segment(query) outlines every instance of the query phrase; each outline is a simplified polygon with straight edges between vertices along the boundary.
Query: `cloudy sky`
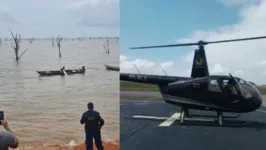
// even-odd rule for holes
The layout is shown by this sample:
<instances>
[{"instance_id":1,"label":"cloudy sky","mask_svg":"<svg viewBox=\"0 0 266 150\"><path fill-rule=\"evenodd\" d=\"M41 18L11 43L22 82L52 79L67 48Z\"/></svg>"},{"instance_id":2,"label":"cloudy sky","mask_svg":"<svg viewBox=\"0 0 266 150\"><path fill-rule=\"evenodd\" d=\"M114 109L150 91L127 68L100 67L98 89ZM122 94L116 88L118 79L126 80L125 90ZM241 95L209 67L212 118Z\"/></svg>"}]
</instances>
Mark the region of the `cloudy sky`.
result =
<instances>
[{"instance_id":1,"label":"cloudy sky","mask_svg":"<svg viewBox=\"0 0 266 150\"><path fill-rule=\"evenodd\" d=\"M185 47L133 50L127 48L134 46L145 46L165 44L170 44L186 42L196 42L200 40L210 41L215 40L222 40L236 38L241 38L257 36L266 36L266 0L210 0L198 1L194 0L178 1L144 0L135 0L133 1L121 1L121 21L120 26L121 48L120 63L122 72L138 73L134 66L136 64L141 73L156 74L164 74L160 68L160 64L168 75L185 76L190 76L193 57L195 47ZM209 45L205 47L210 74L228 74L229 72L234 75L254 82L258 84L266 84L266 39L261 40Z\"/></svg>"},{"instance_id":2,"label":"cloudy sky","mask_svg":"<svg viewBox=\"0 0 266 150\"><path fill-rule=\"evenodd\" d=\"M56 36L60 34L67 37L94 36L119 36L120 11L119 7L119 0L43 0L45 1L37 0L0 0L0 37L10 36L9 29L10 29L14 32L20 33L23 37L47 37Z\"/></svg>"}]
</instances>

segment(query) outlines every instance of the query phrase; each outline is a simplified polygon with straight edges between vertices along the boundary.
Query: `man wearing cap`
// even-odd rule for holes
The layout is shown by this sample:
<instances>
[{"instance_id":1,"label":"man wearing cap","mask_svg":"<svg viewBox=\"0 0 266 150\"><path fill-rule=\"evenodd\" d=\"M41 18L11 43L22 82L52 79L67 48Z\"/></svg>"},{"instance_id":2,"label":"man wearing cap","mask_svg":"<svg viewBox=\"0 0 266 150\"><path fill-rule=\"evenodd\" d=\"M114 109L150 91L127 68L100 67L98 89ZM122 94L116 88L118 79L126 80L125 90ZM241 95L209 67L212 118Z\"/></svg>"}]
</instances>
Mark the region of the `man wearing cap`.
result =
<instances>
[{"instance_id":1,"label":"man wearing cap","mask_svg":"<svg viewBox=\"0 0 266 150\"><path fill-rule=\"evenodd\" d=\"M83 124L85 123L85 127L84 125L86 138L85 142L86 144L86 149L88 150L92 150L93 148L93 137L95 141L95 144L98 150L102 150L104 149L102 145L101 136L101 128L104 124L104 120L101 118L100 113L94 110L94 106L93 103L89 102L87 106L88 110L87 111L83 113L81 118L80 123Z\"/></svg>"}]
</instances>

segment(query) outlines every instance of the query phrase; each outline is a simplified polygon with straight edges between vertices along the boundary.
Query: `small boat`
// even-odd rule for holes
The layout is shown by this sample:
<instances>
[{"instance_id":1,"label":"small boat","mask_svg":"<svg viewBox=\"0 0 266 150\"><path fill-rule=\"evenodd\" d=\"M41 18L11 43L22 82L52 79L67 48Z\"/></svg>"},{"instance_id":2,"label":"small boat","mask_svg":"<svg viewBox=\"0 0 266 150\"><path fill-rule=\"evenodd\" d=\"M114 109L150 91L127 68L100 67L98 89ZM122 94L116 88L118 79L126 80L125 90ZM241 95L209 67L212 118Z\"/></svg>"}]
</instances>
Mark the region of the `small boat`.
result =
<instances>
[{"instance_id":1,"label":"small boat","mask_svg":"<svg viewBox=\"0 0 266 150\"><path fill-rule=\"evenodd\" d=\"M120 71L120 67L107 65L105 63L106 70L115 71Z\"/></svg>"},{"instance_id":2,"label":"small boat","mask_svg":"<svg viewBox=\"0 0 266 150\"><path fill-rule=\"evenodd\" d=\"M81 69L67 69L63 71L61 70L56 71L58 70L50 71L35 71L41 76L49 76L60 75L64 76L66 72L67 75L78 74L84 74L85 72L86 71L84 66L83 65Z\"/></svg>"}]
</instances>

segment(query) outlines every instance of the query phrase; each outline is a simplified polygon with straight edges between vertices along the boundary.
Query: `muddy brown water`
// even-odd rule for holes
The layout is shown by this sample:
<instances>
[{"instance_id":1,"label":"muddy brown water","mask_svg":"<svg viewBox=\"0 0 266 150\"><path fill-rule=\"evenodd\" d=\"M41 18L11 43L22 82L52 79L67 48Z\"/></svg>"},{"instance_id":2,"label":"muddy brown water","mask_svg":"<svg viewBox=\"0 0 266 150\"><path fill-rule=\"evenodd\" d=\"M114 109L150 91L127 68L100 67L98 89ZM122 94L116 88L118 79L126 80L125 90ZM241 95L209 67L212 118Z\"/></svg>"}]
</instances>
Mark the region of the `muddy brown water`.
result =
<instances>
[{"instance_id":1,"label":"muddy brown water","mask_svg":"<svg viewBox=\"0 0 266 150\"><path fill-rule=\"evenodd\" d=\"M102 130L103 139L108 140L119 140L119 73L105 71L104 63L119 66L119 42L115 39L109 40L110 54L106 54L103 48L103 44L106 43L106 39L92 40L87 39L82 41L76 40L68 40L62 42L62 59L58 58L58 51L56 47L53 48L51 40L41 40L35 41L31 44L27 41L22 41L21 49L20 53L27 48L29 49L22 57L19 63L16 63L13 50L11 49L10 42L2 41L4 45L0 47L0 109L5 112L5 116L8 120L9 124L13 131L19 138L21 147L30 147L46 143L51 143L66 144L73 140L77 143L84 141L84 134L83 127L79 122L81 115L86 109L86 104L90 101L95 102L95 109L100 112L106 123ZM70 68L79 68L84 65L87 68L98 68L99 70L91 70L87 69L85 75L77 75L61 77L60 76L48 77L39 77L35 70L58 70L63 66Z\"/></svg>"}]
</instances>

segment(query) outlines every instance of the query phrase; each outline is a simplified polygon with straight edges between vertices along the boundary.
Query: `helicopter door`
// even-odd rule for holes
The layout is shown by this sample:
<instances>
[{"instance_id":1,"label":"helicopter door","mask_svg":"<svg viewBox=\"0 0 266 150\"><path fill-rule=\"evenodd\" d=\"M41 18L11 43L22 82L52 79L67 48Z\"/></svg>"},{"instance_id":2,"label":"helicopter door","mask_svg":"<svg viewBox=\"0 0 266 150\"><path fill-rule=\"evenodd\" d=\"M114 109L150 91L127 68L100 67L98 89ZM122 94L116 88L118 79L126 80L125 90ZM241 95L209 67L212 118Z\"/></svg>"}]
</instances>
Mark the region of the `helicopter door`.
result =
<instances>
[{"instance_id":1,"label":"helicopter door","mask_svg":"<svg viewBox=\"0 0 266 150\"><path fill-rule=\"evenodd\" d=\"M233 82L228 79L223 79L225 80L221 80L221 86L223 90L223 92L227 94L228 95L239 95L239 94L236 89L234 85L234 84L231 83Z\"/></svg>"},{"instance_id":2,"label":"helicopter door","mask_svg":"<svg viewBox=\"0 0 266 150\"><path fill-rule=\"evenodd\" d=\"M221 88L221 87L216 79L212 79L210 80L209 81L208 88L206 93L203 95L203 99L207 100L209 102L216 104L221 104L222 102L221 100L225 99L225 96Z\"/></svg>"},{"instance_id":3,"label":"helicopter door","mask_svg":"<svg viewBox=\"0 0 266 150\"><path fill-rule=\"evenodd\" d=\"M241 97L246 98L244 94L243 89L242 87L236 79L229 73L229 74L231 78L234 82L234 84L233 84L236 89L238 93Z\"/></svg>"},{"instance_id":4,"label":"helicopter door","mask_svg":"<svg viewBox=\"0 0 266 150\"><path fill-rule=\"evenodd\" d=\"M224 79L220 81L222 82L221 83L223 90L223 92L225 97L225 101L231 104L234 103L238 102L239 98L240 100L241 95L235 85L235 83L233 79Z\"/></svg>"}]
</instances>

